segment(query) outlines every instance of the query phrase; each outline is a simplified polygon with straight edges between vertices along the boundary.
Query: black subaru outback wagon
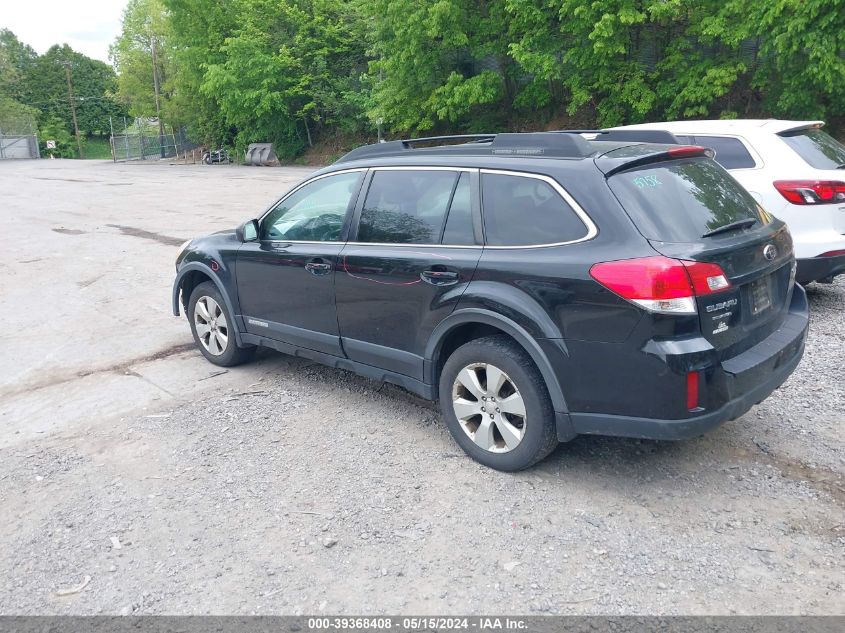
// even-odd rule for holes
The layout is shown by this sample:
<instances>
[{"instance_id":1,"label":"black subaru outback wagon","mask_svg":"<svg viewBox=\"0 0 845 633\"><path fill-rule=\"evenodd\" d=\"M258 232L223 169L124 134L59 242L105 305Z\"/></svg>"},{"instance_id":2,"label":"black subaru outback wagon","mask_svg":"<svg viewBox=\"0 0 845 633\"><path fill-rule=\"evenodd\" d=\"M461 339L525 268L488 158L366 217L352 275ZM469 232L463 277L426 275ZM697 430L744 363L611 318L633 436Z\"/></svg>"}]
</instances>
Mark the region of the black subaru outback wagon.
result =
<instances>
[{"instance_id":1,"label":"black subaru outback wagon","mask_svg":"<svg viewBox=\"0 0 845 633\"><path fill-rule=\"evenodd\" d=\"M245 361L261 345L396 384L439 404L452 435L468 454L486 466L509 471L529 467L578 433L681 440L742 415L785 381L802 358L808 322L806 295L796 281L791 237L784 223L768 215L702 147L639 142L631 132L599 134L594 141L575 133L504 134L389 142L358 148L293 188L259 217L235 229L190 241L178 255L172 300L174 315L184 308L199 350L210 362L228 367Z\"/></svg>"}]
</instances>

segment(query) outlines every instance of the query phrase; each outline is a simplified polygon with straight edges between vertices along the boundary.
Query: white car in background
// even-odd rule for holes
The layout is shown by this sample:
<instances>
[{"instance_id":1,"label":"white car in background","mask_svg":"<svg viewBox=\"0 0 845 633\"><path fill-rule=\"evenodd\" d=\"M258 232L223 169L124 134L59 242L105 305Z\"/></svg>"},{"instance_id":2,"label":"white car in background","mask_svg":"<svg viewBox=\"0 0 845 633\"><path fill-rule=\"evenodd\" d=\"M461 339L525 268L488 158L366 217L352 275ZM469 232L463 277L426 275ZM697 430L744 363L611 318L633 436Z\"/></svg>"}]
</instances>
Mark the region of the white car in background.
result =
<instances>
[{"instance_id":1,"label":"white car in background","mask_svg":"<svg viewBox=\"0 0 845 633\"><path fill-rule=\"evenodd\" d=\"M680 143L704 146L715 150L715 160L731 173L734 178L748 190L767 211L787 223L793 238L798 267L796 279L803 284L813 281L831 282L835 275L845 273L845 146L822 130L823 121L747 120L705 120L650 123L612 128L619 130L665 130L674 135Z\"/></svg>"}]
</instances>

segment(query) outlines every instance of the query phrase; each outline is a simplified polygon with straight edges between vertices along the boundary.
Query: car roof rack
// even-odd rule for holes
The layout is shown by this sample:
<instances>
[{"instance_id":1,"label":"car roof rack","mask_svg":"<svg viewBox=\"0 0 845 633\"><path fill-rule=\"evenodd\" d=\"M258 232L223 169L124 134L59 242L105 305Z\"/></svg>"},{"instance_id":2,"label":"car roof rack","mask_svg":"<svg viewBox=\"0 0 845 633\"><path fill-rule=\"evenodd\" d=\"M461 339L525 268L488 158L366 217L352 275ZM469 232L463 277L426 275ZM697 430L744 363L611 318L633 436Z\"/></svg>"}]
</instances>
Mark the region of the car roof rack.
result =
<instances>
[{"instance_id":1,"label":"car roof rack","mask_svg":"<svg viewBox=\"0 0 845 633\"><path fill-rule=\"evenodd\" d=\"M467 134L423 137L383 142L362 146L354 149L339 159L338 163L378 157L401 156L414 152L419 155L448 153L466 155L482 155L486 154L533 157L583 158L594 154L594 149L582 134L596 134L595 140L608 141L671 144L681 144L674 135L665 130L600 130L559 130L548 132ZM432 146L420 147L417 146L438 143ZM444 144L451 141L461 141L453 144Z\"/></svg>"},{"instance_id":2,"label":"car roof rack","mask_svg":"<svg viewBox=\"0 0 845 633\"><path fill-rule=\"evenodd\" d=\"M496 135L491 144L493 155L544 156L581 158L591 155L594 151L589 142L579 135L561 135L555 132L537 132L533 133L503 133Z\"/></svg>"},{"instance_id":3,"label":"car roof rack","mask_svg":"<svg viewBox=\"0 0 845 633\"><path fill-rule=\"evenodd\" d=\"M352 150L336 162L341 162L378 157L409 155L409 151L419 155L447 153L466 155L504 155L534 157L582 158L592 154L593 150L588 141L581 136L559 134L555 132L533 132L531 133L499 133L435 136L383 142L364 146ZM442 144L431 147L416 147L416 145L439 142ZM445 145L441 142L465 141L460 143Z\"/></svg>"}]
</instances>

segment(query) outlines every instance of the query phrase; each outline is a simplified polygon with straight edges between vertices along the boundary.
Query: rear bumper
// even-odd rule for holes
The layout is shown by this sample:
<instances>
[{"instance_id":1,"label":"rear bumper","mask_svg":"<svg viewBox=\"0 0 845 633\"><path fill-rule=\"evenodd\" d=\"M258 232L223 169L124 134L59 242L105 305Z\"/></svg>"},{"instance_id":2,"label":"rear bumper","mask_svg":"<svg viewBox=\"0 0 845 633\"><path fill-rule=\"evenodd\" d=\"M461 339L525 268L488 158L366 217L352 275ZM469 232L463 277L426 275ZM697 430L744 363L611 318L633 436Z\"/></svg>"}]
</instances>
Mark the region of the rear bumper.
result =
<instances>
[{"instance_id":1,"label":"rear bumper","mask_svg":"<svg viewBox=\"0 0 845 633\"><path fill-rule=\"evenodd\" d=\"M806 258L797 260L797 266L796 281L803 284L828 278L841 274L845 274L845 255L838 255L840 256Z\"/></svg>"},{"instance_id":2,"label":"rear bumper","mask_svg":"<svg viewBox=\"0 0 845 633\"><path fill-rule=\"evenodd\" d=\"M800 287L796 286L788 315L780 327L765 339L750 349L732 358L722 361L715 370L727 398L718 408L684 419L662 419L591 413L570 412L565 419L559 418L558 425L567 424L570 428L557 430L560 437L582 434L594 434L649 439L678 440L698 436L725 422L738 418L784 383L798 365L803 355L809 319L806 295Z\"/></svg>"}]
</instances>

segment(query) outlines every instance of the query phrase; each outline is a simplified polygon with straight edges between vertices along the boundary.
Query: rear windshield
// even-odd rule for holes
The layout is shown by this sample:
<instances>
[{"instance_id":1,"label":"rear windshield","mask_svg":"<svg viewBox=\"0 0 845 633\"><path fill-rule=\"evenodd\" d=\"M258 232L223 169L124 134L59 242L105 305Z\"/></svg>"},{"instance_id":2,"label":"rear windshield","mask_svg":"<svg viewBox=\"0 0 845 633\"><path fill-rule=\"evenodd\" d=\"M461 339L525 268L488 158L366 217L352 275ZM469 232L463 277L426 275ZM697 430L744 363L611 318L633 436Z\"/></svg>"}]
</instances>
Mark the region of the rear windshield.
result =
<instances>
[{"instance_id":1,"label":"rear windshield","mask_svg":"<svg viewBox=\"0 0 845 633\"><path fill-rule=\"evenodd\" d=\"M808 128L780 134L784 141L808 164L813 168L830 170L845 168L845 146L819 128Z\"/></svg>"},{"instance_id":2,"label":"rear windshield","mask_svg":"<svg viewBox=\"0 0 845 633\"><path fill-rule=\"evenodd\" d=\"M646 167L622 172L612 176L607 183L645 238L667 242L685 242L698 241L707 233L726 225L743 220L755 219L764 225L769 220L756 201L721 167L710 159L691 158L657 163Z\"/></svg>"}]
</instances>

